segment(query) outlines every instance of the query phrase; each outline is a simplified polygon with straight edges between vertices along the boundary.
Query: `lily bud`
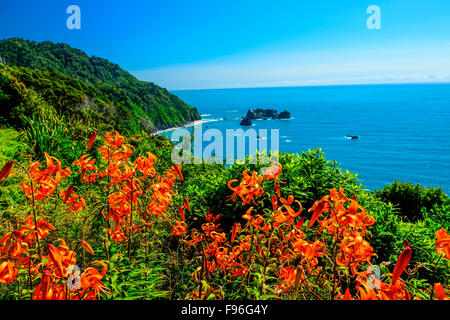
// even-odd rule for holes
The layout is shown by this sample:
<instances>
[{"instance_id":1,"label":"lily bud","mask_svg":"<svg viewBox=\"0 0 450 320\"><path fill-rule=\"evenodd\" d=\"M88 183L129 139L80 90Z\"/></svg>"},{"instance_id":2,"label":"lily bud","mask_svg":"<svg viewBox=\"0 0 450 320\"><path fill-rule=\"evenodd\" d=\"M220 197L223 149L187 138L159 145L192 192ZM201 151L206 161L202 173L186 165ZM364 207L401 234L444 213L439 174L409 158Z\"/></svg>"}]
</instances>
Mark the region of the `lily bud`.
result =
<instances>
[{"instance_id":1,"label":"lily bud","mask_svg":"<svg viewBox=\"0 0 450 320\"><path fill-rule=\"evenodd\" d=\"M1 181L8 176L10 172L13 165L13 163L12 161L8 161L4 166L0 172L0 181Z\"/></svg>"}]
</instances>

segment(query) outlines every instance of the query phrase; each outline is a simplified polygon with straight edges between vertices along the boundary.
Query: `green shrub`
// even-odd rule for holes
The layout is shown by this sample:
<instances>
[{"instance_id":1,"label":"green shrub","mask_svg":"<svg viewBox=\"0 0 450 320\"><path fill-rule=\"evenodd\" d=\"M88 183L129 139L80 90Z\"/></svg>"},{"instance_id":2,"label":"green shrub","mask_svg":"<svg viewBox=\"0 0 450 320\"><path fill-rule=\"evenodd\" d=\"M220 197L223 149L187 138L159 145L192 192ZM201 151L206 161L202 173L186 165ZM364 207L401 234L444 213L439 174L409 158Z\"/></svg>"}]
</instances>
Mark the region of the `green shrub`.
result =
<instances>
[{"instance_id":1,"label":"green shrub","mask_svg":"<svg viewBox=\"0 0 450 320\"><path fill-rule=\"evenodd\" d=\"M415 186L410 183L405 183L396 181L390 185L385 186L383 190L376 190L373 194L385 203L391 203L399 207L399 215L405 219L411 221L416 221L423 218L423 210L429 211L434 209L435 207L443 204L449 197L443 192L441 187L436 188L432 187L428 188L422 186L418 184Z\"/></svg>"},{"instance_id":2,"label":"green shrub","mask_svg":"<svg viewBox=\"0 0 450 320\"><path fill-rule=\"evenodd\" d=\"M360 184L355 174L341 170L335 161L330 161L326 159L321 149L304 151L301 155L297 154L280 153L279 161L283 167L279 184L281 191L281 196L286 198L290 195L294 195L295 199L300 201L304 209L305 218L309 215L307 211L317 200L329 193L332 188L343 188L347 194L362 197L366 192ZM229 180L241 178L243 170L248 169L249 174L253 171L261 172L266 165L260 163L254 164L249 164L249 159L246 159L245 163L228 166L221 164L184 164L183 169L186 182L182 185L179 193L191 200L191 207L200 209L192 214L202 217L208 209L212 212L221 213L224 219L222 226L229 227L243 215L242 208L233 203L225 200L231 194L227 185ZM277 192L273 188L273 183L263 182L263 186L266 193L273 195ZM178 202L182 204L183 199L179 197ZM269 202L263 205L270 206Z\"/></svg>"}]
</instances>

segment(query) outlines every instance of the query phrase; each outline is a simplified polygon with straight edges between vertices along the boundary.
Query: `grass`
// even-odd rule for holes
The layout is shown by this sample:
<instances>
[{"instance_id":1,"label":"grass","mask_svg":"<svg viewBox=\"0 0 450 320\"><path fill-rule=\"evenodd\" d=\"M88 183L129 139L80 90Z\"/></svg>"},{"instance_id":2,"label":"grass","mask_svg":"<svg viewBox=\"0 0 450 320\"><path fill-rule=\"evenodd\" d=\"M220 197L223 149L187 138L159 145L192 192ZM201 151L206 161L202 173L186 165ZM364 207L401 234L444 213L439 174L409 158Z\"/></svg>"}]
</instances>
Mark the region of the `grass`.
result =
<instances>
[{"instance_id":1,"label":"grass","mask_svg":"<svg viewBox=\"0 0 450 320\"><path fill-rule=\"evenodd\" d=\"M29 147L26 142L23 141L19 132L10 128L2 128L0 131L0 167L3 167L6 162L10 160L19 161L23 163L23 160L29 152ZM13 170L10 175L10 178L1 182L0 195L0 215L5 218L11 217L18 203L22 203L24 199L23 192L21 191L20 184L23 174L19 171Z\"/></svg>"},{"instance_id":2,"label":"grass","mask_svg":"<svg viewBox=\"0 0 450 320\"><path fill-rule=\"evenodd\" d=\"M16 130L9 128L4 129L0 129L0 163L2 166L9 160L19 160L21 154L25 152L27 148L27 144L20 139L20 133Z\"/></svg>"}]
</instances>

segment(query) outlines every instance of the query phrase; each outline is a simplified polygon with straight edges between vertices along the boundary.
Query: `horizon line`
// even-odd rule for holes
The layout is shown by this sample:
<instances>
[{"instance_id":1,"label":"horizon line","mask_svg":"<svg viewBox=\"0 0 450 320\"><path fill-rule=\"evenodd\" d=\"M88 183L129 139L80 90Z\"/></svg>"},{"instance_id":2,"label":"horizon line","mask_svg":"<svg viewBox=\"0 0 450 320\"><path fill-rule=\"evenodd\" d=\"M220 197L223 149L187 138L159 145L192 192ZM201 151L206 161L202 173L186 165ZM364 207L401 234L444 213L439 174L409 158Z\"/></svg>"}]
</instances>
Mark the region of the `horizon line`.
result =
<instances>
[{"instance_id":1,"label":"horizon line","mask_svg":"<svg viewBox=\"0 0 450 320\"><path fill-rule=\"evenodd\" d=\"M253 89L276 88L284 88L307 87L330 87L353 86L366 86L389 85L434 85L439 84L450 85L450 81L438 81L434 82L431 81L427 82L396 82L374 83L356 83L334 84L316 84L294 85L272 86L271 85L265 86L259 86L237 87L228 87L208 88L172 89L166 89L171 92L176 91L185 91L208 90L218 90L241 89Z\"/></svg>"}]
</instances>

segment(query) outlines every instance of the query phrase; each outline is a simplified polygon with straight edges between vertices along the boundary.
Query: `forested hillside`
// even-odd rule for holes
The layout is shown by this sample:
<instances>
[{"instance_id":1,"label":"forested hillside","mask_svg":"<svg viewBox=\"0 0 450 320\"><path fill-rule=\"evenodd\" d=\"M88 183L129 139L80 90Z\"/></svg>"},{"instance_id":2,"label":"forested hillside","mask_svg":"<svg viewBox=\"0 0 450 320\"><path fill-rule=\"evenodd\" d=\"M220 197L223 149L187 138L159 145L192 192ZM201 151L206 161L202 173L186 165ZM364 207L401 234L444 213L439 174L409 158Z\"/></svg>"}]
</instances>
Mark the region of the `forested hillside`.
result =
<instances>
[{"instance_id":1,"label":"forested hillside","mask_svg":"<svg viewBox=\"0 0 450 320\"><path fill-rule=\"evenodd\" d=\"M82 51L71 47L66 44L57 44L47 41L41 43L14 38L0 41L0 55L4 64L0 63L0 115L2 123L7 122L16 126L23 124L22 113L29 115L36 112L36 99L45 101L49 108L54 108L59 114L71 118L88 119L99 126L112 127L131 134L144 130L148 132L175 126L201 118L198 112L173 94L153 83L140 81L117 65L98 57L90 57Z\"/></svg>"}]
</instances>

